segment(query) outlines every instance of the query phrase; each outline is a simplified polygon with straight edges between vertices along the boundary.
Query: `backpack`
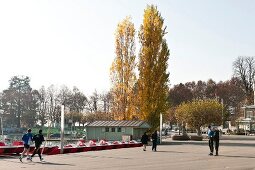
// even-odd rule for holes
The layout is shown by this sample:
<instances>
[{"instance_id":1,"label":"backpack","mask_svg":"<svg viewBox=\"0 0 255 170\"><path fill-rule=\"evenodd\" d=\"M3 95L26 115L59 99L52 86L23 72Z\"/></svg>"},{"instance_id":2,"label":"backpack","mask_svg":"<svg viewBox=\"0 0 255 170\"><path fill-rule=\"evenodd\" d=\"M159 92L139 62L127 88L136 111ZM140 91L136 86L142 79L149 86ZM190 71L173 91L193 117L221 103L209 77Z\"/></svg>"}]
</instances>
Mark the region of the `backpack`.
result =
<instances>
[{"instance_id":1,"label":"backpack","mask_svg":"<svg viewBox=\"0 0 255 170\"><path fill-rule=\"evenodd\" d=\"M41 143L41 140L39 134L33 136L33 141L35 141L35 143Z\"/></svg>"}]
</instances>

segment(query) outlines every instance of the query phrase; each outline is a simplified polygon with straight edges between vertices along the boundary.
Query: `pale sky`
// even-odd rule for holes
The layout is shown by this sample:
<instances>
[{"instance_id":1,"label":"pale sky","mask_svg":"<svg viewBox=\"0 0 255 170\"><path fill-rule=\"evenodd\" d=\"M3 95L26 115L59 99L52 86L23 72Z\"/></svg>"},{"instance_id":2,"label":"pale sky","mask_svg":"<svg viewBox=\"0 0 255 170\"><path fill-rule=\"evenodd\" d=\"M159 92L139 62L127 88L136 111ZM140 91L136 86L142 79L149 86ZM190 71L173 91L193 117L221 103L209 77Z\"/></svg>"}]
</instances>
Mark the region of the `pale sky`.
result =
<instances>
[{"instance_id":1,"label":"pale sky","mask_svg":"<svg viewBox=\"0 0 255 170\"><path fill-rule=\"evenodd\" d=\"M91 94L95 89L99 92L108 91L110 87L110 66L115 56L115 39L114 34L118 23L127 16L131 16L137 31L142 23L144 10L147 4L155 4L165 20L168 33L166 37L170 51L169 69L171 85L193 81L201 80L206 81L211 78L217 82L230 79L233 73L232 68L233 61L239 56L255 56L255 1L251 0L156 0L152 1L138 0L0 0L0 90L8 88L10 77L17 75L25 75L31 77L31 88L38 89L43 85L47 87L52 84L59 86L64 84L71 88L76 85L84 94Z\"/></svg>"}]
</instances>

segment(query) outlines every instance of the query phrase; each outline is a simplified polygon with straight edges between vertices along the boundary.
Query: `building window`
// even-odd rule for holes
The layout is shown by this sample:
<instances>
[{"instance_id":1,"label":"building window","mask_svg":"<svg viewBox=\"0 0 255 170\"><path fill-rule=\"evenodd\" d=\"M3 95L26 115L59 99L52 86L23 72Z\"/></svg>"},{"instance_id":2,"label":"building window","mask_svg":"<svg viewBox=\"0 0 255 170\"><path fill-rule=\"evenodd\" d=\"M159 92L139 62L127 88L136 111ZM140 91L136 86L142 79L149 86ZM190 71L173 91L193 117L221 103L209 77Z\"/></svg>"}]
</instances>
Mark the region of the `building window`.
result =
<instances>
[{"instance_id":1,"label":"building window","mask_svg":"<svg viewBox=\"0 0 255 170\"><path fill-rule=\"evenodd\" d=\"M114 127L110 129L112 130L110 131L115 132L115 128Z\"/></svg>"},{"instance_id":2,"label":"building window","mask_svg":"<svg viewBox=\"0 0 255 170\"><path fill-rule=\"evenodd\" d=\"M118 127L118 128L117 132L121 132L121 127Z\"/></svg>"},{"instance_id":3,"label":"building window","mask_svg":"<svg viewBox=\"0 0 255 170\"><path fill-rule=\"evenodd\" d=\"M105 132L109 132L109 128L107 126L105 129Z\"/></svg>"}]
</instances>

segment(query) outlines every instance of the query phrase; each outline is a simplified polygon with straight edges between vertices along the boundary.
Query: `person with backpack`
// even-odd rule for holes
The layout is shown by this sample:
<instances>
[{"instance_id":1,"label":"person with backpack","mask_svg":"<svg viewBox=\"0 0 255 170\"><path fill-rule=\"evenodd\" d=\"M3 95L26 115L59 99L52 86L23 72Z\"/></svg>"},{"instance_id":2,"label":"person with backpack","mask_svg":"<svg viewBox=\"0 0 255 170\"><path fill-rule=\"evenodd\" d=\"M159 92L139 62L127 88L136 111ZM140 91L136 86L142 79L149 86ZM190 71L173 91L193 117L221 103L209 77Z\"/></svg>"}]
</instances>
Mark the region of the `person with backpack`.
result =
<instances>
[{"instance_id":1,"label":"person with backpack","mask_svg":"<svg viewBox=\"0 0 255 170\"><path fill-rule=\"evenodd\" d=\"M152 135L152 151L156 151L155 152L157 151L157 147L158 137L157 130L155 130L155 131Z\"/></svg>"},{"instance_id":2,"label":"person with backpack","mask_svg":"<svg viewBox=\"0 0 255 170\"><path fill-rule=\"evenodd\" d=\"M23 159L25 152L27 156L27 160L31 160L31 157L29 156L30 146L32 144L32 140L33 136L32 137L31 129L28 129L26 134L23 135L22 140L24 145L24 149L19 158L19 159L22 163L22 157Z\"/></svg>"},{"instance_id":3,"label":"person with backpack","mask_svg":"<svg viewBox=\"0 0 255 170\"><path fill-rule=\"evenodd\" d=\"M146 147L148 144L149 138L146 132L144 132L144 134L142 136L141 141L143 145L143 151L146 151Z\"/></svg>"},{"instance_id":4,"label":"person with backpack","mask_svg":"<svg viewBox=\"0 0 255 170\"><path fill-rule=\"evenodd\" d=\"M41 155L40 148L41 145L44 140L44 137L42 133L42 130L39 130L39 133L33 136L33 140L35 143L35 148L33 153L31 157L31 161L32 159L32 158L35 154L39 154L38 155L40 159L40 161L43 161L43 159Z\"/></svg>"}]
</instances>

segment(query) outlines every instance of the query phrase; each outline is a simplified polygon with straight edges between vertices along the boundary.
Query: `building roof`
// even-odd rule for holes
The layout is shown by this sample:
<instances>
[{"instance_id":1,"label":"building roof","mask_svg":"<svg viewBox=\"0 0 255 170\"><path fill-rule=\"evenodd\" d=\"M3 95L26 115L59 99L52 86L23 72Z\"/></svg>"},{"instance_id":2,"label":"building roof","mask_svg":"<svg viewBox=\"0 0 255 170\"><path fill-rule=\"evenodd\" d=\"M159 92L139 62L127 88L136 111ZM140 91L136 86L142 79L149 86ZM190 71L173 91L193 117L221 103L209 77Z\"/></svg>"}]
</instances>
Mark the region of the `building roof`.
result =
<instances>
[{"instance_id":1,"label":"building roof","mask_svg":"<svg viewBox=\"0 0 255 170\"><path fill-rule=\"evenodd\" d=\"M111 121L95 121L90 123L85 126L90 127L139 127L143 124L145 123L148 124L144 121L140 120L134 121L124 120L116 121L118 120L113 120Z\"/></svg>"},{"instance_id":2,"label":"building roof","mask_svg":"<svg viewBox=\"0 0 255 170\"><path fill-rule=\"evenodd\" d=\"M255 105L249 105L245 106L241 107L241 108L246 109L255 109Z\"/></svg>"}]
</instances>

